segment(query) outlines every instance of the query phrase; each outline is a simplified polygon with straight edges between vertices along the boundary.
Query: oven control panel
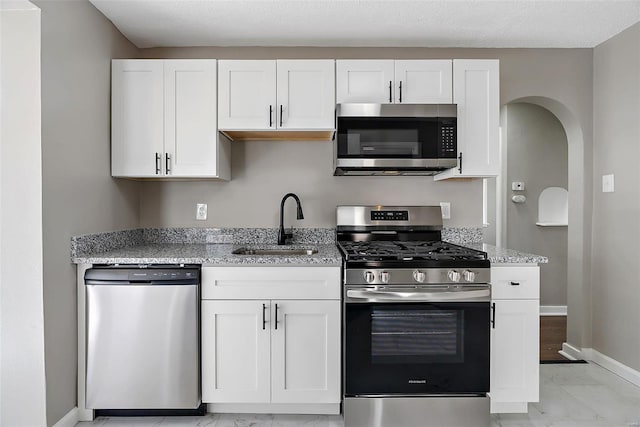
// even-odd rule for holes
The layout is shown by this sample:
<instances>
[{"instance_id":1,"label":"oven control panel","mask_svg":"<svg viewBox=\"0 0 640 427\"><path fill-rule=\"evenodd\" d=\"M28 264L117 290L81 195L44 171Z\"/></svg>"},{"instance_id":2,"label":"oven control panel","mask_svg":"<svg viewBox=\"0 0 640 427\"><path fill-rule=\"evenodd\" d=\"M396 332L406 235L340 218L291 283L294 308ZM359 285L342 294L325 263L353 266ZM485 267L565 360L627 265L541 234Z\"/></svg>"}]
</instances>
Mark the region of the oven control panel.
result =
<instances>
[{"instance_id":1,"label":"oven control panel","mask_svg":"<svg viewBox=\"0 0 640 427\"><path fill-rule=\"evenodd\" d=\"M371 221L408 221L409 217L408 216L408 211L404 210L402 211L380 210L372 210L370 214L371 214Z\"/></svg>"},{"instance_id":2,"label":"oven control panel","mask_svg":"<svg viewBox=\"0 0 640 427\"><path fill-rule=\"evenodd\" d=\"M373 284L388 285L441 284L477 284L490 283L490 268L463 268L457 269L437 268L413 269L396 268L392 269L349 269L345 270L345 285L369 285Z\"/></svg>"}]
</instances>

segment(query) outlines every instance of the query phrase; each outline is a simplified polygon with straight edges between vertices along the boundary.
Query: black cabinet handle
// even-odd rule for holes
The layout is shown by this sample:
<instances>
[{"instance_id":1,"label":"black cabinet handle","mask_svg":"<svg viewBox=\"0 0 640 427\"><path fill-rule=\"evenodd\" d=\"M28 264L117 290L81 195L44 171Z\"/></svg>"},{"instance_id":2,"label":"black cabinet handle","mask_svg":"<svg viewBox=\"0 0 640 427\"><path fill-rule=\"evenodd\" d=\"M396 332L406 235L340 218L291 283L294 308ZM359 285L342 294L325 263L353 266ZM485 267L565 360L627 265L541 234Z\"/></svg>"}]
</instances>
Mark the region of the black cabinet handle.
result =
<instances>
[{"instance_id":1,"label":"black cabinet handle","mask_svg":"<svg viewBox=\"0 0 640 427\"><path fill-rule=\"evenodd\" d=\"M402 103L402 81L400 81L399 84L399 102Z\"/></svg>"},{"instance_id":2,"label":"black cabinet handle","mask_svg":"<svg viewBox=\"0 0 640 427\"><path fill-rule=\"evenodd\" d=\"M389 84L389 103L392 103L392 81L390 81Z\"/></svg>"},{"instance_id":3,"label":"black cabinet handle","mask_svg":"<svg viewBox=\"0 0 640 427\"><path fill-rule=\"evenodd\" d=\"M276 302L275 307L275 328L277 331L278 327L278 305Z\"/></svg>"},{"instance_id":4,"label":"black cabinet handle","mask_svg":"<svg viewBox=\"0 0 640 427\"><path fill-rule=\"evenodd\" d=\"M171 172L170 165L170 157L168 153L166 153L165 156L165 173L168 174Z\"/></svg>"},{"instance_id":5,"label":"black cabinet handle","mask_svg":"<svg viewBox=\"0 0 640 427\"><path fill-rule=\"evenodd\" d=\"M272 127L273 125L273 106L271 105L269 105L269 127Z\"/></svg>"},{"instance_id":6,"label":"black cabinet handle","mask_svg":"<svg viewBox=\"0 0 640 427\"><path fill-rule=\"evenodd\" d=\"M512 282L514 281L510 282L511 286L518 286L521 284L518 282Z\"/></svg>"},{"instance_id":7,"label":"black cabinet handle","mask_svg":"<svg viewBox=\"0 0 640 427\"><path fill-rule=\"evenodd\" d=\"M284 126L283 125L283 106L281 103L280 108L280 127Z\"/></svg>"},{"instance_id":8,"label":"black cabinet handle","mask_svg":"<svg viewBox=\"0 0 640 427\"><path fill-rule=\"evenodd\" d=\"M160 174L161 165L160 164L161 160L161 156L157 151L155 154L156 173L156 175Z\"/></svg>"},{"instance_id":9,"label":"black cabinet handle","mask_svg":"<svg viewBox=\"0 0 640 427\"><path fill-rule=\"evenodd\" d=\"M266 308L266 304L263 303L262 306L262 329L265 330L266 328L266 319L265 314Z\"/></svg>"},{"instance_id":10,"label":"black cabinet handle","mask_svg":"<svg viewBox=\"0 0 640 427\"><path fill-rule=\"evenodd\" d=\"M492 328L495 329L495 316L496 304L494 303L492 303L492 316L491 320Z\"/></svg>"},{"instance_id":11,"label":"black cabinet handle","mask_svg":"<svg viewBox=\"0 0 640 427\"><path fill-rule=\"evenodd\" d=\"M462 168L463 156L462 152L460 152L459 157L459 167L458 169L460 174L462 174Z\"/></svg>"}]
</instances>

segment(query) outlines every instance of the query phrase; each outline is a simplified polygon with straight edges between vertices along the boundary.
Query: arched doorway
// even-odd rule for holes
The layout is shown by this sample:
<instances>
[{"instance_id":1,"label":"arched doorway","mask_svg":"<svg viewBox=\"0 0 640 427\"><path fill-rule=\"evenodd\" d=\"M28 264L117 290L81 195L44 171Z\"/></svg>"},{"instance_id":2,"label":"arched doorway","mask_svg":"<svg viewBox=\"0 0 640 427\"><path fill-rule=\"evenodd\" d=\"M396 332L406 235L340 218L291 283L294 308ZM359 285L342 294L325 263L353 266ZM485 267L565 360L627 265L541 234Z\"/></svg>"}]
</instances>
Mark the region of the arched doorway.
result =
<instances>
[{"instance_id":1,"label":"arched doorway","mask_svg":"<svg viewBox=\"0 0 640 427\"><path fill-rule=\"evenodd\" d=\"M546 109L559 120L566 134L568 154L568 177L567 181L569 190L568 207L567 248L567 344L562 349L574 358L581 358L580 349L590 347L591 325L589 308L591 304L589 275L585 273L587 255L590 251L589 229L590 225L590 192L585 190L589 188L586 178L589 168L585 161L584 140L584 132L575 115L562 102L546 97L529 96L508 100L504 105L520 103L532 104ZM504 231L506 225L502 207L499 202L498 212L496 218L496 245L507 246ZM497 200L506 200L507 197L505 193L498 195ZM499 184L500 188L507 188Z\"/></svg>"}]
</instances>

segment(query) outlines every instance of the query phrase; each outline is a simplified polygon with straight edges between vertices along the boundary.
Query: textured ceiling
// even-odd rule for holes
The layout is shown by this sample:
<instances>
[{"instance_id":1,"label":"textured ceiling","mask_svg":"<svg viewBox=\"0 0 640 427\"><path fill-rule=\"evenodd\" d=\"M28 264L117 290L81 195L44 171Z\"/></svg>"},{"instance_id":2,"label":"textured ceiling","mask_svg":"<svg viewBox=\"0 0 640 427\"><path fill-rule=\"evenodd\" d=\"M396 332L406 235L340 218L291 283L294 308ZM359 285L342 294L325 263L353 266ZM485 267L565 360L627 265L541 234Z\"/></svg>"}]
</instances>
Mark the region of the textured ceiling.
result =
<instances>
[{"instance_id":1,"label":"textured ceiling","mask_svg":"<svg viewBox=\"0 0 640 427\"><path fill-rule=\"evenodd\" d=\"M293 0L89 0L129 39L139 47L204 46L395 46L438 47L594 47L640 20L640 0L426 0L418 1L396 0L379 1L369 0Z\"/></svg>"}]
</instances>

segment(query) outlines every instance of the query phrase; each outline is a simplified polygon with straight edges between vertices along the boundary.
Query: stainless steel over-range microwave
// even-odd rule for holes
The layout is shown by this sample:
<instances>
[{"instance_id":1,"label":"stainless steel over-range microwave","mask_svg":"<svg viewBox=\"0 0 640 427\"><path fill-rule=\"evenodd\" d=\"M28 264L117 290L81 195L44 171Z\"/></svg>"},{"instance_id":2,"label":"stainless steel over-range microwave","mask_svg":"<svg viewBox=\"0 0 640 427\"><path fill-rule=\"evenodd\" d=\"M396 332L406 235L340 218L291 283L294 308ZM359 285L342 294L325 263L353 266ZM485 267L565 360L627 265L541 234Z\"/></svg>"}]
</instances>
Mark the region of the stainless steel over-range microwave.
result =
<instances>
[{"instance_id":1,"label":"stainless steel over-range microwave","mask_svg":"<svg viewBox=\"0 0 640 427\"><path fill-rule=\"evenodd\" d=\"M337 133L334 144L335 160L335 175L431 175L457 166L457 105L453 104L339 104L336 111Z\"/></svg>"}]
</instances>

